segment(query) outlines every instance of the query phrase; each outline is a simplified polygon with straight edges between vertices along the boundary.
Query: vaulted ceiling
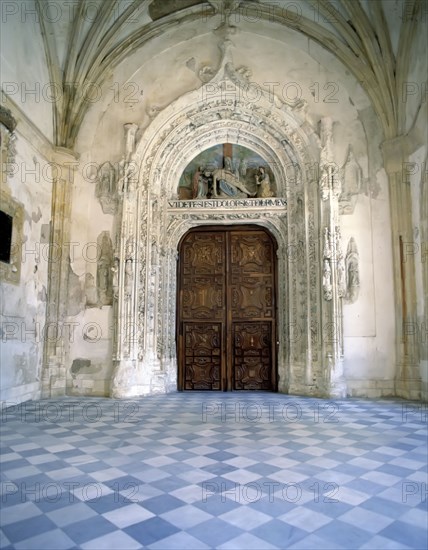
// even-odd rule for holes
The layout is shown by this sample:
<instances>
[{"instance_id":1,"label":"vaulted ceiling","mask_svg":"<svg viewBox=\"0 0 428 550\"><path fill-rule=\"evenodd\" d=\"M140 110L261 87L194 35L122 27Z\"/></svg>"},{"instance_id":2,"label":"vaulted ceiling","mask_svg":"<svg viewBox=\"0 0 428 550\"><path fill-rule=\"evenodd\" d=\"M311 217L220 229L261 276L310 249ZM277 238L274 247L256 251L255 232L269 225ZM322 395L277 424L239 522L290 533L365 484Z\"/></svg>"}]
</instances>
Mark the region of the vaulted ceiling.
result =
<instances>
[{"instance_id":1,"label":"vaulted ceiling","mask_svg":"<svg viewBox=\"0 0 428 550\"><path fill-rule=\"evenodd\" d=\"M303 0L297 2L254 0L82 0L72 3L65 0L55 3L36 0L50 80L57 89L61 89L60 100L53 102L53 139L57 146L73 147L85 116L91 104L85 100L85 90L103 84L115 67L156 38L165 37L165 49L174 45L167 39L172 29L184 28L191 23L199 22L200 34L207 32L207 27L234 26L240 17L257 22L257 34L269 36L271 26L288 28L317 43L337 58L355 77L367 93L382 126L385 138L391 138L404 132L405 106L400 99L400 92L407 77L411 61L415 24L422 19L421 14L425 8L423 0ZM69 13L69 17L55 20L55 10L59 5Z\"/></svg>"}]
</instances>

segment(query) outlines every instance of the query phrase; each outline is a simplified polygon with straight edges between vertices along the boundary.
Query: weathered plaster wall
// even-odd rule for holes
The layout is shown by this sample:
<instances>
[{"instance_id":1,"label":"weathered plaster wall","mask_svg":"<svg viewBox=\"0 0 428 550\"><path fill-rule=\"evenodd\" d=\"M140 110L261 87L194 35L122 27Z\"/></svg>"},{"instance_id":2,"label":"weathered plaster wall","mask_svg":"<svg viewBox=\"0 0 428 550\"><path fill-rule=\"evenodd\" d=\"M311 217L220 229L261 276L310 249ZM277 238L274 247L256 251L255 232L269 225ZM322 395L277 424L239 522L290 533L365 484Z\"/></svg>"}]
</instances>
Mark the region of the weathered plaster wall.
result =
<instances>
[{"instance_id":1,"label":"weathered plaster wall","mask_svg":"<svg viewBox=\"0 0 428 550\"><path fill-rule=\"evenodd\" d=\"M2 333L0 371L1 387L0 400L15 403L39 397L44 341L45 337L55 337L54 333L46 331L45 321L48 280L49 228L51 205L51 170L48 161L19 131L19 124L15 131L17 138L15 143L17 152L13 168L14 174L8 178L6 183L2 183L2 190L24 206L23 240L20 252L21 258L21 271L19 284L12 284L2 281L0 285L1 299L1 321Z\"/></svg>"},{"instance_id":2,"label":"weathered plaster wall","mask_svg":"<svg viewBox=\"0 0 428 550\"><path fill-rule=\"evenodd\" d=\"M74 296L69 306L67 321L74 326L73 338L66 341L66 353L67 393L75 395L108 395L112 369L113 337L113 325L112 306L101 304L97 290L97 266L102 254L99 236L106 231L112 239L114 226L114 217L110 214L104 214L95 192L96 183L90 179L100 165L92 161L91 152L84 152L79 159L74 184L71 217L73 221L70 236L72 247L70 267L73 277L69 284L69 294ZM120 143L122 132L117 132L118 142Z\"/></svg>"},{"instance_id":3,"label":"weathered plaster wall","mask_svg":"<svg viewBox=\"0 0 428 550\"><path fill-rule=\"evenodd\" d=\"M50 79L47 65L39 20L34 0L24 0L2 4L0 26L0 44L1 78L0 85L3 90L22 110L28 117L47 138L52 141L53 131L53 120L52 109L54 89L49 84ZM65 24L66 20L65 13L62 19ZM49 16L54 21L55 15Z\"/></svg>"}]
</instances>

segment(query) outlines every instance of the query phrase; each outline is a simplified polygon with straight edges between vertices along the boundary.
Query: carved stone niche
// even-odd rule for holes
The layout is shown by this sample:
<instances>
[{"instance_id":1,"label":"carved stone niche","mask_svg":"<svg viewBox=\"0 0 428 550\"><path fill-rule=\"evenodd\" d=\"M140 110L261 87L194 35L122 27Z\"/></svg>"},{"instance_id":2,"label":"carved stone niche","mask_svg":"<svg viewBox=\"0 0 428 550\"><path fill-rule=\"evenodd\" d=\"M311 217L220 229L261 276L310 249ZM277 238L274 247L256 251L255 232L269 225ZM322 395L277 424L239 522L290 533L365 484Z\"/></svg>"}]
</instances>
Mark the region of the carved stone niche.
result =
<instances>
[{"instance_id":1,"label":"carved stone niche","mask_svg":"<svg viewBox=\"0 0 428 550\"><path fill-rule=\"evenodd\" d=\"M118 207L117 185L118 175L113 165L109 162L106 162L100 166L98 173L96 189L95 193L101 205L102 209L105 214L116 214Z\"/></svg>"},{"instance_id":2,"label":"carved stone niche","mask_svg":"<svg viewBox=\"0 0 428 550\"><path fill-rule=\"evenodd\" d=\"M9 225L9 235L2 234L2 239L7 239L8 242L4 243L7 249L2 261L0 261L0 277L2 281L14 284L20 284L21 262L21 248L23 240L23 232L24 210L23 205L14 199L2 189L0 192L0 209L7 225Z\"/></svg>"}]
</instances>

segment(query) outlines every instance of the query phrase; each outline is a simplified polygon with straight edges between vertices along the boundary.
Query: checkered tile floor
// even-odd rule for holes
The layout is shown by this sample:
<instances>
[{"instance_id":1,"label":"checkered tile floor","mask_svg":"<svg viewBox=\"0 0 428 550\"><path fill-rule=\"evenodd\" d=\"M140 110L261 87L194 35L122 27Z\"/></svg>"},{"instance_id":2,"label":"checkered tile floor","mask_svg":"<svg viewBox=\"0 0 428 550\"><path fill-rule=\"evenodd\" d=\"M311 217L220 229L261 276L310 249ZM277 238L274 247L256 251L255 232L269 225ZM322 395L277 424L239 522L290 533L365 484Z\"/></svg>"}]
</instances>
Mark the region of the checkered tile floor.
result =
<instances>
[{"instance_id":1,"label":"checkered tile floor","mask_svg":"<svg viewBox=\"0 0 428 550\"><path fill-rule=\"evenodd\" d=\"M285 549L425 549L427 545L427 405L396 400L359 400L330 401L263 393L210 393L197 392L152 396L130 402L98 398L69 398L31 402L2 409L1 500L1 547L5 549L139 549Z\"/></svg>"}]
</instances>

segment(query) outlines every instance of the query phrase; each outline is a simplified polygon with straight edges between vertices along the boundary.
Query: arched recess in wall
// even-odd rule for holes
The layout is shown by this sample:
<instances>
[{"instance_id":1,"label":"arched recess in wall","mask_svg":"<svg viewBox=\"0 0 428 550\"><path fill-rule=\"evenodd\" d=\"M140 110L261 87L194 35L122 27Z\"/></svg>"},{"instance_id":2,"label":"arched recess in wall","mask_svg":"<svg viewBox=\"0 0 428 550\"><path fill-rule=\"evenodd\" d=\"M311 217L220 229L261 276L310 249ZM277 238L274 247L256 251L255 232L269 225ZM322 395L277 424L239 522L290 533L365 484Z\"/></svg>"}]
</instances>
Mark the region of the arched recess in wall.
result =
<instances>
[{"instance_id":1,"label":"arched recess in wall","mask_svg":"<svg viewBox=\"0 0 428 550\"><path fill-rule=\"evenodd\" d=\"M242 90L251 84L242 71L236 71L230 61L224 64L209 84L219 90L218 95L204 97L204 85L198 90L186 94L158 114L144 133L129 161L140 169L133 185L129 184L123 196L121 231L121 270L127 263L126 242L136 242L135 270L132 274L133 300L125 305L124 297L119 296L117 323L118 345L112 395L129 395L126 371L135 373L132 394L176 390L177 365L175 336L176 308L177 248L181 237L192 227L210 224L255 224L267 228L278 242L278 326L279 342L278 357L279 391L308 394L316 387L322 391L328 384L323 366L322 344L317 334L323 316L320 283L318 170L320 143L317 134L307 121L303 104L290 105L264 92L255 103L246 101ZM198 200L179 200L177 191L181 175L189 162L205 149L224 143L241 145L260 155L269 164L276 181L276 197L269 199ZM133 339L127 333L127 326L137 327ZM227 97L221 91L226 82L228 93ZM233 88L236 97L229 97Z\"/></svg>"}]
</instances>

